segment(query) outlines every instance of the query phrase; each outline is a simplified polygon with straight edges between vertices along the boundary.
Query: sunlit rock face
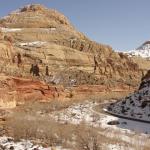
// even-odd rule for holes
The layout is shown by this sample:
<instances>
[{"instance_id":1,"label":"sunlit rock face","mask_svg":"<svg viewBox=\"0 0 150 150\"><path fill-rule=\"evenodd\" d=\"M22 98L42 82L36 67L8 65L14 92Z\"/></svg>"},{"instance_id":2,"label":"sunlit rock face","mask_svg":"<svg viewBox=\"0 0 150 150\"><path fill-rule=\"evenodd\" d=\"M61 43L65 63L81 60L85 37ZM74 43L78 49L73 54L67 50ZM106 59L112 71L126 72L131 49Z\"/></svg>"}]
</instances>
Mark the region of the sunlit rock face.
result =
<instances>
[{"instance_id":1,"label":"sunlit rock face","mask_svg":"<svg viewBox=\"0 0 150 150\"><path fill-rule=\"evenodd\" d=\"M121 53L117 53L113 51L111 47L106 45L97 43L92 41L83 34L76 30L73 26L64 15L55 10L47 8L43 6L38 4L28 5L21 8L0 19L1 32L5 38L5 39L10 45L13 52L12 57L14 57L17 53L21 53L22 63L20 67L24 68L18 72L24 75L28 74L32 63L38 63L40 68L40 73L45 76L45 67L48 66L50 71L50 74L54 76L58 76L65 82L68 78L77 80L79 84L101 84L106 85L110 87L120 84L135 87L137 86L140 80L142 73L137 64L125 55ZM65 72L70 72L69 76L65 75ZM4 60L7 54L3 54ZM77 77L82 74L81 78ZM62 78L59 76L63 76L65 78ZM7 53L6 50L2 49ZM9 73L9 70L6 72Z\"/></svg>"}]
</instances>

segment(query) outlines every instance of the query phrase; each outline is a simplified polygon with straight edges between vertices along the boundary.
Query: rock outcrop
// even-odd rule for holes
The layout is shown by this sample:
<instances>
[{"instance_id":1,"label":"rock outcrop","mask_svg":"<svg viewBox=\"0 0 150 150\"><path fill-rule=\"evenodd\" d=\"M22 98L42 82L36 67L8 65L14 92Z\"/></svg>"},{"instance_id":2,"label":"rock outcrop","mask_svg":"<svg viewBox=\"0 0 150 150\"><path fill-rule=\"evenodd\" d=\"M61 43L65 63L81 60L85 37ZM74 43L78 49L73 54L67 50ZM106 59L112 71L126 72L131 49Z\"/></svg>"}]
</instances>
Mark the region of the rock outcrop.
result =
<instances>
[{"instance_id":1,"label":"rock outcrop","mask_svg":"<svg viewBox=\"0 0 150 150\"><path fill-rule=\"evenodd\" d=\"M3 74L0 74L0 109L3 108L13 108L19 105L23 104L28 101L44 101L58 100L62 101L69 100L76 100L81 99L83 100L93 96L95 97L100 95L101 93L113 91L111 92L125 92L129 90L129 86L123 86L121 85L117 87L113 87L109 88L104 85L82 85L71 87L66 87L59 85L47 84L44 82L42 82L37 79L30 79L18 77L7 76Z\"/></svg>"},{"instance_id":2,"label":"rock outcrop","mask_svg":"<svg viewBox=\"0 0 150 150\"><path fill-rule=\"evenodd\" d=\"M114 52L110 46L105 45L94 42L89 39L83 34L77 31L71 24L65 16L55 10L45 8L44 6L38 5L29 5L9 14L8 16L1 19L0 22L1 29L4 37L12 37L7 39L11 44L13 48L14 53L12 57L14 57L15 54L20 53L22 58L22 65L19 69L15 67L13 75L16 74L22 76L29 76L29 72L31 64L38 63L40 67L41 76L44 76L45 72L45 67L48 66L52 76L61 76L65 77L62 80L65 82L67 79L65 74L61 75L67 71L71 73L73 69L74 74L80 75L80 71L86 74L91 74L93 80L95 77L95 81L91 84L102 84L115 86L121 83L125 85L136 87L141 77L142 73L137 64L123 54ZM85 84L90 83L86 77L90 75L83 75L84 82L80 82L78 77L71 74L69 75L80 84ZM8 73L10 71L5 71Z\"/></svg>"},{"instance_id":3,"label":"rock outcrop","mask_svg":"<svg viewBox=\"0 0 150 150\"><path fill-rule=\"evenodd\" d=\"M59 100L63 100L67 99L67 95L69 91L64 91L64 88L61 86L50 86L44 83L37 80L28 79L15 77L12 77L0 74L0 108L12 108L19 104L23 104L25 102L29 100L33 100L33 101L37 100L44 101L48 101L56 99Z\"/></svg>"},{"instance_id":4,"label":"rock outcrop","mask_svg":"<svg viewBox=\"0 0 150 150\"><path fill-rule=\"evenodd\" d=\"M0 108L12 108L17 106L18 105L23 104L27 101L42 101L61 100L61 101L68 100L76 100L81 99L83 100L93 96L97 97L103 93L112 92L126 92L133 89L129 89L129 86L124 86L121 84L114 87L109 87L105 85L87 85L89 84L75 86L73 85L68 85L68 87L66 87L59 85L47 84L44 82L42 82L37 79L30 79L18 77L7 76L4 74L0 74Z\"/></svg>"},{"instance_id":5,"label":"rock outcrop","mask_svg":"<svg viewBox=\"0 0 150 150\"><path fill-rule=\"evenodd\" d=\"M109 106L108 107L108 112L112 113L113 114L129 118L134 119L150 122L150 87L150 71L148 71L146 75L143 77L140 85L138 90L134 93L126 97L122 100L118 102L114 103L113 103Z\"/></svg>"}]
</instances>

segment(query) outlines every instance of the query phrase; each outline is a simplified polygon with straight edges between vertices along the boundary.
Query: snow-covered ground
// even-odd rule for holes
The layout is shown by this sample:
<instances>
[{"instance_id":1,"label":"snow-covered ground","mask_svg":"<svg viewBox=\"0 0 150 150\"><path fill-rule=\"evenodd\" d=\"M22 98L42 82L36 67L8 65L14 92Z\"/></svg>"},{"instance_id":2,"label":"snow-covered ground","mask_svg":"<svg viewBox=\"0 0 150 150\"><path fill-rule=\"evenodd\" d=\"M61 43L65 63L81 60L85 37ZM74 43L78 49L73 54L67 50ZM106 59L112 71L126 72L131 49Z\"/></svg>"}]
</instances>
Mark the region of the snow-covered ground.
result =
<instances>
[{"instance_id":1,"label":"snow-covered ground","mask_svg":"<svg viewBox=\"0 0 150 150\"><path fill-rule=\"evenodd\" d=\"M107 144L109 145L104 145L104 149L107 150L125 150L125 146L123 146L119 144ZM133 150L133 148L127 146L126 149L131 150Z\"/></svg>"},{"instance_id":2,"label":"snow-covered ground","mask_svg":"<svg viewBox=\"0 0 150 150\"><path fill-rule=\"evenodd\" d=\"M93 107L97 105L96 103L84 103L82 104L83 103L71 106L67 109L60 113L59 111L57 112L55 112L49 115L57 121L61 123L65 123L80 124L81 122L90 123L90 125L96 126L95 127L100 125L99 122L100 124L100 119L98 116L96 119L96 113L94 117L93 108Z\"/></svg>"},{"instance_id":3,"label":"snow-covered ground","mask_svg":"<svg viewBox=\"0 0 150 150\"><path fill-rule=\"evenodd\" d=\"M7 137L0 137L0 150L2 149L3 150L52 150L52 147L49 147L45 148L39 145L35 145L31 142L26 140L22 140L18 142L15 142L13 138ZM58 150L66 150L68 149L63 149L63 148L58 146L58 147L53 148L53 149Z\"/></svg>"},{"instance_id":4,"label":"snow-covered ground","mask_svg":"<svg viewBox=\"0 0 150 150\"><path fill-rule=\"evenodd\" d=\"M111 115L108 115L104 113L95 111L94 107L100 104L92 102L91 102L88 102L84 103L78 104L71 106L65 110L56 112L53 112L50 116L60 123L64 123L79 124L83 122L88 125L93 127L105 129L104 131L98 133L109 138L115 139L116 138L119 140L132 145L138 145L139 143L142 145L144 145L147 138L148 140L149 136L147 133L150 133L150 126L148 123L144 123L130 120L118 118ZM119 150L123 150L123 146L121 145L116 145L111 145L106 149ZM116 121L119 123L116 125L108 125L108 121L109 123L111 121ZM135 135L134 139L133 136L133 135ZM128 149L132 149L131 147ZM137 139L138 136L138 141Z\"/></svg>"},{"instance_id":5,"label":"snow-covered ground","mask_svg":"<svg viewBox=\"0 0 150 150\"><path fill-rule=\"evenodd\" d=\"M92 109L99 104L96 103L88 102L87 103L79 104L71 106L65 110L60 112L61 111L51 113L50 116L60 123L66 123L79 124L83 122L88 124L88 125L96 127L108 128L112 128L119 129L117 128L128 129L128 130L124 131L130 133L133 131L135 132L150 133L150 127L148 123L144 123L120 118L109 115L95 111L95 110ZM108 122L113 121L117 121L115 120L119 121L119 124L117 125L112 126L108 125Z\"/></svg>"}]
</instances>

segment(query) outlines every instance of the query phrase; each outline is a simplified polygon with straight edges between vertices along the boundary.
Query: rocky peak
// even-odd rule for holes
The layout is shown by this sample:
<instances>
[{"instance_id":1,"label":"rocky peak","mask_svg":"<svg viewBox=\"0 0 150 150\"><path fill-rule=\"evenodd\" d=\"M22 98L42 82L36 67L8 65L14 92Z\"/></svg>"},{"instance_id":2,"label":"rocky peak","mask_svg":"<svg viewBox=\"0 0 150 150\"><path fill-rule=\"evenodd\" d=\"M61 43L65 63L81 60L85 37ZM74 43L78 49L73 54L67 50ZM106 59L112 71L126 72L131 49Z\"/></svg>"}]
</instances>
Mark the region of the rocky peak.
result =
<instances>
[{"instance_id":1,"label":"rocky peak","mask_svg":"<svg viewBox=\"0 0 150 150\"><path fill-rule=\"evenodd\" d=\"M143 45L150 44L150 41L145 41L147 42L143 43Z\"/></svg>"},{"instance_id":2,"label":"rocky peak","mask_svg":"<svg viewBox=\"0 0 150 150\"><path fill-rule=\"evenodd\" d=\"M55 27L59 25L65 25L71 28L72 27L69 22L67 18L64 15L57 11L53 9L49 9L43 6L44 5L36 4L30 4L32 5L27 5L23 7L18 10L14 11L7 16L2 18L0 21L0 25L3 25L3 27L12 28L44 28Z\"/></svg>"},{"instance_id":3,"label":"rocky peak","mask_svg":"<svg viewBox=\"0 0 150 150\"><path fill-rule=\"evenodd\" d=\"M132 57L132 56L136 56L144 58L150 58L150 41L147 41L142 44L142 45L135 49L128 52L127 53L128 55Z\"/></svg>"},{"instance_id":4,"label":"rocky peak","mask_svg":"<svg viewBox=\"0 0 150 150\"><path fill-rule=\"evenodd\" d=\"M47 8L40 4L30 4L32 5L27 5L20 9L20 12L32 12L39 11L43 11L47 10Z\"/></svg>"},{"instance_id":5,"label":"rocky peak","mask_svg":"<svg viewBox=\"0 0 150 150\"><path fill-rule=\"evenodd\" d=\"M147 42L144 42L141 46L136 49L137 50L144 50L142 51L149 49L150 47L150 41L145 41Z\"/></svg>"}]
</instances>

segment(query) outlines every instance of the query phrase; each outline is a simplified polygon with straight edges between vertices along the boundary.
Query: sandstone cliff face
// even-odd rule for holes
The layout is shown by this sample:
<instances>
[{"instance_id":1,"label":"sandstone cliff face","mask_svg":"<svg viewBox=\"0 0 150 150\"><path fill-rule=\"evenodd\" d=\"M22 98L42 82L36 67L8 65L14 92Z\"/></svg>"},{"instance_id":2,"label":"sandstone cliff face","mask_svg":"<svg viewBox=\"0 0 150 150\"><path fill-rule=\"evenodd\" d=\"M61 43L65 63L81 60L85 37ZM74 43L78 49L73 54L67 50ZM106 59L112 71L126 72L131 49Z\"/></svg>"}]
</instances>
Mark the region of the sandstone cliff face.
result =
<instances>
[{"instance_id":1,"label":"sandstone cliff face","mask_svg":"<svg viewBox=\"0 0 150 150\"><path fill-rule=\"evenodd\" d=\"M58 100L65 100L67 99L67 95L69 91L64 91L64 88L61 86L49 86L46 84L37 80L28 79L15 77L7 76L3 74L0 74L0 108L12 108L17 106L15 105L23 104L27 101L29 100L33 100L33 101L37 100L44 101L48 101L57 99Z\"/></svg>"},{"instance_id":2,"label":"sandstone cliff face","mask_svg":"<svg viewBox=\"0 0 150 150\"><path fill-rule=\"evenodd\" d=\"M12 53L11 54L12 50L12 45L11 47L10 43L3 41L5 42L0 42L1 52L1 56L0 54L1 59L7 60L7 58L10 62L11 61Z\"/></svg>"},{"instance_id":3,"label":"sandstone cliff face","mask_svg":"<svg viewBox=\"0 0 150 150\"><path fill-rule=\"evenodd\" d=\"M116 93L117 95L117 92L127 92L130 88L127 86L118 85L117 87L113 87L109 88L104 85L81 85L69 88L65 88L64 86L60 85L50 85L40 81L38 79L34 79L18 77L7 76L6 74L0 74L0 109L3 108L13 108L17 106L17 105L21 105L28 101L36 101L47 102L53 100L67 101L70 100L86 100L90 97L94 96L95 97L99 97L102 93L111 91Z\"/></svg>"},{"instance_id":4,"label":"sandstone cliff face","mask_svg":"<svg viewBox=\"0 0 150 150\"><path fill-rule=\"evenodd\" d=\"M106 84L110 86L113 86L121 83L127 85L137 86L138 81L141 77L141 71L135 63L123 54L114 52L111 47L91 41L81 33L76 30L70 23L66 17L60 13L54 10L48 9L43 6L39 5L28 5L0 20L0 24L3 36L8 36L13 38L11 43L13 48L14 54L19 52L22 56L23 64L19 69L22 74L28 74L31 64L37 62L39 63L41 72L44 75L45 66L49 66L50 73L54 76L63 76L62 80L65 82L68 78L74 79L80 84ZM93 82L88 82L88 75L85 75L80 79L76 76L80 75L79 70L91 75ZM70 72L69 77L65 75L60 75L68 71ZM5 60L6 54L2 54L5 56L2 56ZM96 69L94 74L94 67L96 64ZM84 83L79 81L84 79ZM71 73L73 69L75 73ZM78 74L75 76L72 74Z\"/></svg>"}]
</instances>

